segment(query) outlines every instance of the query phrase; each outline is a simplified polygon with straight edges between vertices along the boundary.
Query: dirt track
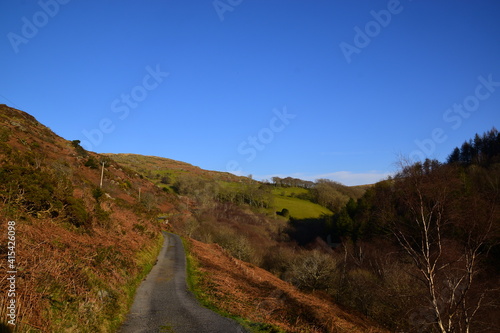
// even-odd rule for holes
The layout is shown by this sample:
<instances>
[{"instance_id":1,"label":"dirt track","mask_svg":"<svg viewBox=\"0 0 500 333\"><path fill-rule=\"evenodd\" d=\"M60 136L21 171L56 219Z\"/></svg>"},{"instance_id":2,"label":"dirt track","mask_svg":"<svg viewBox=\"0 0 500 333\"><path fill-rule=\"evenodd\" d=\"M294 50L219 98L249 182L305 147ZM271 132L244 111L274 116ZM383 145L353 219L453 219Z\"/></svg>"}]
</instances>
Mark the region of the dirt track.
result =
<instances>
[{"instance_id":1,"label":"dirt track","mask_svg":"<svg viewBox=\"0 0 500 333\"><path fill-rule=\"evenodd\" d=\"M164 233L165 240L156 264L138 289L131 310L119 332L124 333L154 332L197 333L211 332L232 333L239 333L248 332L232 320L221 316L199 305L193 295L187 290L186 279L186 263L185 254L182 242L178 236L170 233Z\"/></svg>"}]
</instances>

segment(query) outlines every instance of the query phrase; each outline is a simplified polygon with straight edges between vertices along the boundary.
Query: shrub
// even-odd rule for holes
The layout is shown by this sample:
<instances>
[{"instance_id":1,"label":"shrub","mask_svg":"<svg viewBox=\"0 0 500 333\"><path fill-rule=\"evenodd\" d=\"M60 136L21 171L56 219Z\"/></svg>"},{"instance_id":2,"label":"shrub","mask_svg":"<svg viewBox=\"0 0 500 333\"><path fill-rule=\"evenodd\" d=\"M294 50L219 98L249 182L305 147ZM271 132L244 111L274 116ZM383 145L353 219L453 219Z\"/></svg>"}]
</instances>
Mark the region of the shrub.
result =
<instances>
[{"instance_id":1,"label":"shrub","mask_svg":"<svg viewBox=\"0 0 500 333\"><path fill-rule=\"evenodd\" d=\"M99 187L97 187L92 190L92 195L97 202L99 202L101 197L103 196L105 192Z\"/></svg>"},{"instance_id":2,"label":"shrub","mask_svg":"<svg viewBox=\"0 0 500 333\"><path fill-rule=\"evenodd\" d=\"M293 249L289 247L287 247L280 245L279 245L268 248L262 259L261 267L281 278L283 278L290 266L290 264L296 256Z\"/></svg>"},{"instance_id":3,"label":"shrub","mask_svg":"<svg viewBox=\"0 0 500 333\"><path fill-rule=\"evenodd\" d=\"M277 216L278 215L288 218L290 215L289 210L285 208L284 208L279 212L277 212Z\"/></svg>"},{"instance_id":4,"label":"shrub","mask_svg":"<svg viewBox=\"0 0 500 333\"><path fill-rule=\"evenodd\" d=\"M220 226L214 227L209 223L205 222L200 225L197 225L195 229L197 234L199 235L202 241L209 242L213 241L229 252L230 255L240 260L250 262L254 253L250 242L245 236L226 226Z\"/></svg>"},{"instance_id":5,"label":"shrub","mask_svg":"<svg viewBox=\"0 0 500 333\"><path fill-rule=\"evenodd\" d=\"M0 169L0 196L15 202L25 209L27 213L36 216L38 212L44 211L48 213L55 202L57 201L55 190L54 178L48 173L38 169L34 169L13 165L6 165Z\"/></svg>"},{"instance_id":6,"label":"shrub","mask_svg":"<svg viewBox=\"0 0 500 333\"><path fill-rule=\"evenodd\" d=\"M98 164L96 160L92 157L89 157L84 165L87 167L91 168L92 169L96 169L98 168Z\"/></svg>"},{"instance_id":7,"label":"shrub","mask_svg":"<svg viewBox=\"0 0 500 333\"><path fill-rule=\"evenodd\" d=\"M66 200L66 205L67 205L65 210L68 221L72 224L77 227L88 226L90 221L89 216L86 210L84 205L83 200L72 197L68 197Z\"/></svg>"},{"instance_id":8,"label":"shrub","mask_svg":"<svg viewBox=\"0 0 500 333\"><path fill-rule=\"evenodd\" d=\"M5 142L9 141L10 137L10 130L7 128L0 128L0 142Z\"/></svg>"},{"instance_id":9,"label":"shrub","mask_svg":"<svg viewBox=\"0 0 500 333\"><path fill-rule=\"evenodd\" d=\"M336 270L336 262L333 256L316 250L312 251L306 252L298 257L290 263L289 278L294 285L303 290L311 291L318 290L327 290L331 288L333 283L332 277L335 276Z\"/></svg>"},{"instance_id":10,"label":"shrub","mask_svg":"<svg viewBox=\"0 0 500 333\"><path fill-rule=\"evenodd\" d=\"M97 204L94 210L94 216L96 220L97 225L100 225L98 226L108 229L111 225L110 212L104 210Z\"/></svg>"},{"instance_id":11,"label":"shrub","mask_svg":"<svg viewBox=\"0 0 500 333\"><path fill-rule=\"evenodd\" d=\"M79 155L85 157L88 155L87 151L80 145L81 141L79 140L75 140L71 141L72 145L75 149L78 154Z\"/></svg>"}]
</instances>

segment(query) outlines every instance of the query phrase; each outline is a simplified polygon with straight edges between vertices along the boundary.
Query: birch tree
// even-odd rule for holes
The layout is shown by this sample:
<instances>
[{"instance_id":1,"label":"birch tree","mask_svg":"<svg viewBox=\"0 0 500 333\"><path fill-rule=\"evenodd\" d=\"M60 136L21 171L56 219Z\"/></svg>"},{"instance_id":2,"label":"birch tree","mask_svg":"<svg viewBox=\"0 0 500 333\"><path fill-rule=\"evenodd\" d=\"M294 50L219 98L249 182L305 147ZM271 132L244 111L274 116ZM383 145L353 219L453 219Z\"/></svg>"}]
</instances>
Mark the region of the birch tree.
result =
<instances>
[{"instance_id":1,"label":"birch tree","mask_svg":"<svg viewBox=\"0 0 500 333\"><path fill-rule=\"evenodd\" d=\"M459 178L453 175L453 170L434 161L428 161L411 165L402 162L401 170L394 179L394 185L396 201L396 211L392 227L393 232L398 242L414 264L419 279L425 286L429 311L427 327L442 333L461 332L470 332L472 325L488 291L487 289L477 292L475 287L477 283L476 279L480 269L479 261L484 254L488 238L491 234L495 210L491 206L488 212L481 214L471 214L471 219L464 223L455 212L458 204L467 205L472 203L455 201L458 191L462 190ZM488 211L488 207L474 207Z\"/></svg>"}]
</instances>

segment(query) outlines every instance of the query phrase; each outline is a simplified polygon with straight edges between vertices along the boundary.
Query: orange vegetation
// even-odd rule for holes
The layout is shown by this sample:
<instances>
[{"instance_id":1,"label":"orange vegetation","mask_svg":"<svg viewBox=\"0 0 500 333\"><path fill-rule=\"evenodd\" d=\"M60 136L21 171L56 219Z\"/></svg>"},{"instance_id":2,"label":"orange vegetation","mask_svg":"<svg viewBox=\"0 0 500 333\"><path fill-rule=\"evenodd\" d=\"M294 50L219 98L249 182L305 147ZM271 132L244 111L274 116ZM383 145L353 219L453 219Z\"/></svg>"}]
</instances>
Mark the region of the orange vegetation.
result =
<instances>
[{"instance_id":1,"label":"orange vegetation","mask_svg":"<svg viewBox=\"0 0 500 333\"><path fill-rule=\"evenodd\" d=\"M199 269L204 277L200 282L210 302L215 304L219 309L232 315L242 317L258 323L270 323L288 332L388 332L377 327L371 322L360 315L356 316L348 313L333 303L327 296L320 294L307 294L300 291L290 284L278 278L267 271L229 256L226 251L216 244L210 245L190 239L191 252L199 265Z\"/></svg>"}]
</instances>

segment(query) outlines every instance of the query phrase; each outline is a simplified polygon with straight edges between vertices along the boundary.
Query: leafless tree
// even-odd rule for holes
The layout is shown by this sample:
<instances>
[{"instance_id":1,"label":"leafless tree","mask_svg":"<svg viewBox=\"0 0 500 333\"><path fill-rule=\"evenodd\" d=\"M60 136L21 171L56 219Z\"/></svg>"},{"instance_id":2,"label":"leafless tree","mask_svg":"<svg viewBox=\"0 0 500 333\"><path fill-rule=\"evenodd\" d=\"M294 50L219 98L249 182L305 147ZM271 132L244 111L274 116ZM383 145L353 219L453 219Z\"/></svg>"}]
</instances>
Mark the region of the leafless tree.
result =
<instances>
[{"instance_id":1,"label":"leafless tree","mask_svg":"<svg viewBox=\"0 0 500 333\"><path fill-rule=\"evenodd\" d=\"M479 291L475 288L480 267L479 262L485 251L485 247L490 236L494 217L493 210L483 216L473 215L474 220L463 223L451 212L458 203L453 201L454 195L461 185L456 182L457 177L448 177L450 170L434 161L412 164L402 163L400 172L395 178L395 193L399 201L398 212L394 215L393 232L401 246L411 259L418 272L418 277L425 284L431 316L429 324L442 333L461 332L469 332L489 290L485 289ZM458 229L462 235L450 237L450 231Z\"/></svg>"}]
</instances>

